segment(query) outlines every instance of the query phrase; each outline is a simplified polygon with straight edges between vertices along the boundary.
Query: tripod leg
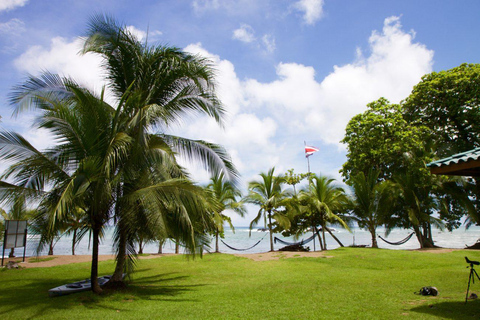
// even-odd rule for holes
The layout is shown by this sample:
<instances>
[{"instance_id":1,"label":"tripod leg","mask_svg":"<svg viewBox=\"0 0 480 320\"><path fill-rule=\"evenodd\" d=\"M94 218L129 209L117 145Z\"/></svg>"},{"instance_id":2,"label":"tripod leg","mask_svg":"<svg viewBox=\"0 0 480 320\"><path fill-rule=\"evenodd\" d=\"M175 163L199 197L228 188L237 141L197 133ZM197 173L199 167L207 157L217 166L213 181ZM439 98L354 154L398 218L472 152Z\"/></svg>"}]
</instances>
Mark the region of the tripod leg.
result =
<instances>
[{"instance_id":1,"label":"tripod leg","mask_svg":"<svg viewBox=\"0 0 480 320\"><path fill-rule=\"evenodd\" d=\"M473 272L474 272L473 268L471 268L470 271L468 284L467 291L465 299L465 304L467 303L468 295L469 292L470 284L472 277Z\"/></svg>"}]
</instances>

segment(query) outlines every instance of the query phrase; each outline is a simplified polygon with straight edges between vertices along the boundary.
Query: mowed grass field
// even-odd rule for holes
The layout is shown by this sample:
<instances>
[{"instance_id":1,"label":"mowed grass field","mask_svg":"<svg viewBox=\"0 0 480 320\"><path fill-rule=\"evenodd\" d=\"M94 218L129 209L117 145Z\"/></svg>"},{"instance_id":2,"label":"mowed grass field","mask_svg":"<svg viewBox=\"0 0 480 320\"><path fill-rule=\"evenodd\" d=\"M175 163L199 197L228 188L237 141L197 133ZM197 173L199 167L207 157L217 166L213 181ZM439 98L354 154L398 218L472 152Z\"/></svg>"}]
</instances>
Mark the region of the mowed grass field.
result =
<instances>
[{"instance_id":1,"label":"mowed grass field","mask_svg":"<svg viewBox=\"0 0 480 320\"><path fill-rule=\"evenodd\" d=\"M0 271L0 319L350 319L480 319L480 300L470 300L464 303L469 273L464 255L473 260L480 260L480 251L463 250L443 253L416 251L399 251L364 248L342 248L328 251L329 258L294 258L265 261L256 261L227 254L209 254L201 258L187 259L183 256L169 256L139 261L127 291L105 294L98 296L88 292L53 298L48 297L48 289L67 283L89 277L90 264L83 263L47 268L34 268ZM424 286L436 286L439 291L439 296L420 296L413 293ZM112 274L114 267L114 261L100 262L99 275ZM476 280L469 291L480 294L480 281Z\"/></svg>"}]
</instances>

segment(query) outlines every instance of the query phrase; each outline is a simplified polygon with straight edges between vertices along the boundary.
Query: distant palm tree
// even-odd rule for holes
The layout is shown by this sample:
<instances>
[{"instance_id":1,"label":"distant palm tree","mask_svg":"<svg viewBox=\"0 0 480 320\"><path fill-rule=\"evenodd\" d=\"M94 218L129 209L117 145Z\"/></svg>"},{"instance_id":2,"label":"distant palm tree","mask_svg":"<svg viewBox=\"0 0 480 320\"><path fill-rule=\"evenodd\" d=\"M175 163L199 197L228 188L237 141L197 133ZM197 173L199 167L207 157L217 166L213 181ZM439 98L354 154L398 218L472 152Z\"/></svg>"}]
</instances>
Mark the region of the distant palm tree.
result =
<instances>
[{"instance_id":1,"label":"distant palm tree","mask_svg":"<svg viewBox=\"0 0 480 320\"><path fill-rule=\"evenodd\" d=\"M239 199L241 198L241 192L234 184L226 180L224 174L220 173L219 175L215 175L210 178L210 182L206 188L208 193L207 198L209 210L212 214L215 225L215 252L219 252L219 235L223 234L224 231L223 226L226 221L234 231L234 227L231 222L231 218L223 213L227 210L231 210L243 217L246 211L243 204Z\"/></svg>"},{"instance_id":2,"label":"distant palm tree","mask_svg":"<svg viewBox=\"0 0 480 320\"><path fill-rule=\"evenodd\" d=\"M4 220L24 220L29 221L35 212L36 211L27 209L25 196L18 195L13 198L13 202L10 211L6 212L2 209L0 209L0 214ZM15 257L14 248L11 248L9 255L9 257Z\"/></svg>"},{"instance_id":3,"label":"distant palm tree","mask_svg":"<svg viewBox=\"0 0 480 320\"><path fill-rule=\"evenodd\" d=\"M290 196L292 195L291 192L282 189L282 186L285 182L284 177L280 175L275 177L274 172L275 168L273 167L266 173L260 173L261 181L251 181L249 184L249 194L244 199L245 202L254 204L259 206L260 208L256 217L250 222L250 231L259 221L263 216L265 223L269 230L270 238L270 251L274 251L273 242L273 226L272 219L284 228L288 228L290 225L290 221L285 213L283 212Z\"/></svg>"},{"instance_id":4,"label":"distant palm tree","mask_svg":"<svg viewBox=\"0 0 480 320\"><path fill-rule=\"evenodd\" d=\"M335 237L327 227L327 223L334 223L339 224L348 230L350 230L348 226L338 213L346 210L348 199L343 189L337 186L333 185L334 179L330 179L324 176L312 174L310 178L310 182L308 186L300 191L298 198L301 205L306 207L306 211L310 214L313 224L314 229L316 229L317 225L321 225L323 241L318 234L320 244L323 245L322 250L326 250L327 248L325 236L325 231L329 232L336 241L342 246L341 242Z\"/></svg>"},{"instance_id":5,"label":"distant palm tree","mask_svg":"<svg viewBox=\"0 0 480 320\"><path fill-rule=\"evenodd\" d=\"M355 220L360 228L366 229L370 232L372 240L372 248L378 248L376 236L376 228L384 224L386 219L390 213L390 209L393 207L395 200L395 191L391 182L387 181L378 182L379 172L371 170L366 176L363 171L352 177L347 183L351 185L353 192L352 206L351 210Z\"/></svg>"}]
</instances>

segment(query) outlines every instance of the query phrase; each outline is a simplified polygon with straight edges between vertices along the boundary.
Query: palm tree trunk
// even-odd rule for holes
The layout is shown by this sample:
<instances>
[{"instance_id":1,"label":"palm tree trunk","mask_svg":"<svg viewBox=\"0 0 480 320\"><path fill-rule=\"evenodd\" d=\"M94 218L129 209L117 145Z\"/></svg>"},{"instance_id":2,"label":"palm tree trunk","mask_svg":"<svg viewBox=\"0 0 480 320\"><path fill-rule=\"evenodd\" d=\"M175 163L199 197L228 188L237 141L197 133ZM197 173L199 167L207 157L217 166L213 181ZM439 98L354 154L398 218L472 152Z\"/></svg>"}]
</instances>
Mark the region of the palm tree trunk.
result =
<instances>
[{"instance_id":1,"label":"palm tree trunk","mask_svg":"<svg viewBox=\"0 0 480 320\"><path fill-rule=\"evenodd\" d=\"M121 220L118 222L119 232L119 237L118 250L116 258L116 264L114 273L109 283L113 287L118 287L119 283L123 283L123 275L125 271L126 251L126 232L124 228L123 229L123 224ZM115 285L112 284L115 283Z\"/></svg>"},{"instance_id":2,"label":"palm tree trunk","mask_svg":"<svg viewBox=\"0 0 480 320\"><path fill-rule=\"evenodd\" d=\"M159 240L159 243L158 254L162 254L163 246L165 241L163 240Z\"/></svg>"},{"instance_id":3,"label":"palm tree trunk","mask_svg":"<svg viewBox=\"0 0 480 320\"><path fill-rule=\"evenodd\" d=\"M99 286L98 279L98 258L99 242L100 226L94 225L93 230L93 239L92 254L91 275L91 287L93 292L99 295L102 291L101 287Z\"/></svg>"},{"instance_id":4,"label":"palm tree trunk","mask_svg":"<svg viewBox=\"0 0 480 320\"><path fill-rule=\"evenodd\" d=\"M325 229L326 227L324 223L322 225L322 234L324 245L324 250L327 250L327 246L325 234Z\"/></svg>"},{"instance_id":5,"label":"palm tree trunk","mask_svg":"<svg viewBox=\"0 0 480 320\"><path fill-rule=\"evenodd\" d=\"M215 248L216 246L215 252L218 253L219 253L219 232L217 228L215 236L216 237L216 241Z\"/></svg>"},{"instance_id":6,"label":"palm tree trunk","mask_svg":"<svg viewBox=\"0 0 480 320\"><path fill-rule=\"evenodd\" d=\"M175 254L179 254L179 239L176 239L175 244Z\"/></svg>"},{"instance_id":7,"label":"palm tree trunk","mask_svg":"<svg viewBox=\"0 0 480 320\"><path fill-rule=\"evenodd\" d=\"M14 250L14 248L11 248L9 255L9 258L11 258L15 257Z\"/></svg>"},{"instance_id":8,"label":"palm tree trunk","mask_svg":"<svg viewBox=\"0 0 480 320\"><path fill-rule=\"evenodd\" d=\"M341 247L345 247L344 246L338 238L333 234L329 228L326 228L327 232L334 238Z\"/></svg>"},{"instance_id":9,"label":"palm tree trunk","mask_svg":"<svg viewBox=\"0 0 480 320\"><path fill-rule=\"evenodd\" d=\"M139 249L138 254L143 254L143 241L141 237L139 240Z\"/></svg>"},{"instance_id":10,"label":"palm tree trunk","mask_svg":"<svg viewBox=\"0 0 480 320\"><path fill-rule=\"evenodd\" d=\"M75 255L75 246L76 240L77 230L75 229L73 234L72 245L72 255Z\"/></svg>"},{"instance_id":11,"label":"palm tree trunk","mask_svg":"<svg viewBox=\"0 0 480 320\"><path fill-rule=\"evenodd\" d=\"M271 217L271 213L269 211L268 215L269 223L268 228L269 226L270 246L270 252L273 252L274 250L273 242L272 227Z\"/></svg>"},{"instance_id":12,"label":"palm tree trunk","mask_svg":"<svg viewBox=\"0 0 480 320\"><path fill-rule=\"evenodd\" d=\"M53 238L50 242L49 247L48 255L53 255L53 251L54 245L53 246L54 240Z\"/></svg>"},{"instance_id":13,"label":"palm tree trunk","mask_svg":"<svg viewBox=\"0 0 480 320\"><path fill-rule=\"evenodd\" d=\"M375 228L371 227L373 228L369 228L369 230L371 234L372 240L372 248L378 248L378 245L376 237L376 232Z\"/></svg>"},{"instance_id":14,"label":"palm tree trunk","mask_svg":"<svg viewBox=\"0 0 480 320\"><path fill-rule=\"evenodd\" d=\"M320 233L319 233L317 228L316 227L315 225L314 227L314 231L317 235L319 241L320 249L322 252L324 249L323 242L321 238Z\"/></svg>"}]
</instances>

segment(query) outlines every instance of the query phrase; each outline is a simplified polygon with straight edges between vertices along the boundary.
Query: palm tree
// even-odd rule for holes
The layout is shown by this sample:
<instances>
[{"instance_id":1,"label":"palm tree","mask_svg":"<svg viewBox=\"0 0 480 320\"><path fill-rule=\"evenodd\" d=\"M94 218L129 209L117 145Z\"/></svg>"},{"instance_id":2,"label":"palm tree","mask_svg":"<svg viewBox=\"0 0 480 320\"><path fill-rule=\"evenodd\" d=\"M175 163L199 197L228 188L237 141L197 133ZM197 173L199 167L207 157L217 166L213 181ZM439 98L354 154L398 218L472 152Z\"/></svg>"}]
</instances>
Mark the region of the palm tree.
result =
<instances>
[{"instance_id":1,"label":"palm tree","mask_svg":"<svg viewBox=\"0 0 480 320\"><path fill-rule=\"evenodd\" d=\"M249 193L244 200L245 202L254 204L259 206L260 208L256 217L250 222L250 231L260 220L263 216L266 225L268 226L270 237L270 251L274 252L273 241L273 226L272 219L282 227L287 228L290 226L290 222L283 210L288 201L288 197L292 196L290 191L282 190L282 185L285 183L284 176L274 176L274 166L266 173L261 173L261 181L251 181L249 184Z\"/></svg>"},{"instance_id":2,"label":"palm tree","mask_svg":"<svg viewBox=\"0 0 480 320\"><path fill-rule=\"evenodd\" d=\"M394 190L391 182L387 181L378 182L379 172L371 170L366 176L362 171L351 178L347 183L352 186L353 194L353 198L351 204L351 210L355 220L360 228L366 229L370 232L372 240L372 248L378 248L376 236L376 228L384 224L390 210L395 202Z\"/></svg>"},{"instance_id":3,"label":"palm tree","mask_svg":"<svg viewBox=\"0 0 480 320\"><path fill-rule=\"evenodd\" d=\"M165 132L171 124L180 122L189 113L205 114L220 122L224 111L214 93L213 71L209 61L186 53L176 48L161 46L152 47L142 43L123 26L118 25L112 18L101 16L91 18L83 53L94 52L103 58L110 89L116 98L124 97L124 102L116 113L123 130L135 140L129 151L130 160L121 167L124 175L123 190L119 191L122 197L128 197L136 192L134 186L140 186L136 181L139 177L135 174L137 166L151 167L151 157L164 159L181 154L192 160L201 161L207 169L214 173L225 172L229 179L235 178L237 174L224 149L217 145L199 140L191 140L169 135ZM118 241L117 267L111 282L121 282L122 266L126 258L125 251L129 224L122 222L126 212L135 212L122 205L116 212ZM191 238L195 235L193 226L181 225L186 227L183 234ZM186 211L180 202L178 212L190 213L192 208ZM158 211L157 214L170 214L165 211ZM154 130L158 131L154 134L150 133ZM175 159L169 161L175 163Z\"/></svg>"},{"instance_id":4,"label":"palm tree","mask_svg":"<svg viewBox=\"0 0 480 320\"><path fill-rule=\"evenodd\" d=\"M103 94L99 97L76 84L73 80L47 73L39 77L32 77L16 88L12 95L12 102L16 107L16 113L33 108L41 110L36 122L39 128L48 129L58 143L44 152L37 151L21 137L10 134L4 134L4 143L0 147L4 151L3 158L22 160L10 168L5 176L14 175L18 186L39 191L44 190L46 185L52 185L52 189L42 194L40 206L46 215L50 233L56 232L73 210L77 210L79 206L83 209L92 233L92 266L91 271L92 291L101 292L97 279L98 271L98 247L103 228L110 218L114 200L113 190L117 182L118 166L126 156L127 147L131 140L129 136L117 130L115 114L115 110L103 100Z\"/></svg>"},{"instance_id":5,"label":"palm tree","mask_svg":"<svg viewBox=\"0 0 480 320\"><path fill-rule=\"evenodd\" d=\"M223 226L226 221L234 231L234 228L229 217L223 213L227 210L232 210L243 217L246 211L242 202L236 199L241 197L241 192L234 184L226 180L223 172L218 175L215 175L210 178L211 181L206 188L209 193L208 204L213 216L213 220L215 224L215 252L219 252L219 236L223 234L224 231Z\"/></svg>"},{"instance_id":6,"label":"palm tree","mask_svg":"<svg viewBox=\"0 0 480 320\"><path fill-rule=\"evenodd\" d=\"M332 184L335 180L324 176L312 174L310 178L310 182L308 186L300 191L298 199L301 205L305 207L311 218L314 230L317 234L316 226L320 225L322 229L322 234L323 242L319 235L318 235L322 250L326 250L327 248L325 236L325 229L342 246L341 242L335 237L327 227L327 223L336 223L341 225L349 231L349 228L345 221L340 217L339 213L343 211L346 207L348 199L343 189Z\"/></svg>"}]
</instances>

